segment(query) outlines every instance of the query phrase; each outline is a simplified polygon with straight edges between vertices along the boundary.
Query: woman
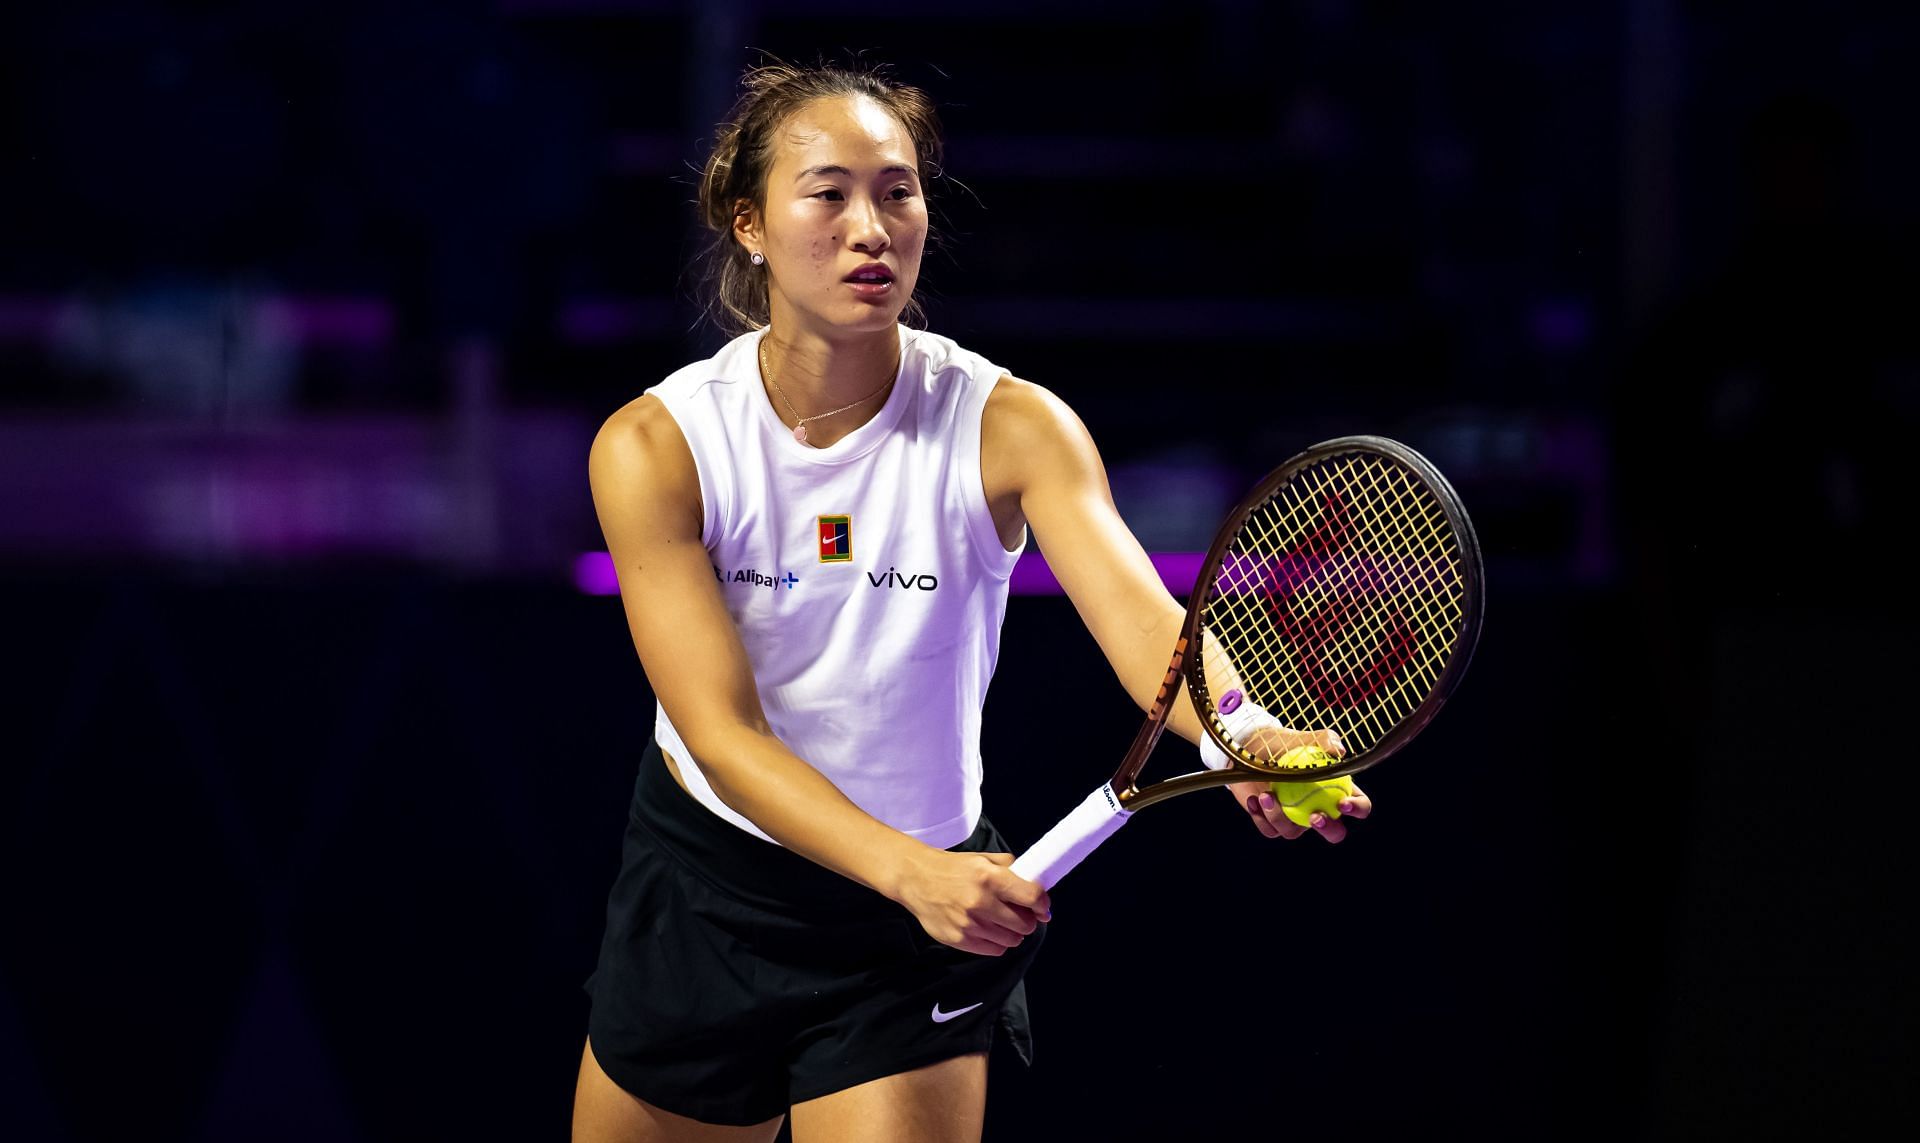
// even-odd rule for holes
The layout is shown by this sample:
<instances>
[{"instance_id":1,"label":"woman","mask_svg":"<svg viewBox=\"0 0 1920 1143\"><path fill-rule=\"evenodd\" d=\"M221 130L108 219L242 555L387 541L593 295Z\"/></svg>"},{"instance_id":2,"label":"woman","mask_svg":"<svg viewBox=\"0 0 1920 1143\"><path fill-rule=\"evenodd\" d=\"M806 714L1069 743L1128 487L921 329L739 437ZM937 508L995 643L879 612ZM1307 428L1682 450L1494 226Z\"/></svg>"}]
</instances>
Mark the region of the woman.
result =
<instances>
[{"instance_id":1,"label":"woman","mask_svg":"<svg viewBox=\"0 0 1920 1143\"><path fill-rule=\"evenodd\" d=\"M987 1046L998 1028L1027 1056L1023 974L1046 930L1048 894L1012 873L1006 843L979 814L979 724L1013 565L1029 526L1127 691L1144 707L1160 681L1184 614L1113 507L1099 455L1081 422L1055 396L941 337L903 327L929 230L923 182L938 165L937 121L924 94L865 71L756 68L704 171L700 204L714 233L718 307L747 332L614 413L596 437L588 464L596 509L618 571L631 635L658 700L655 742L643 759L598 969L575 1106L575 1140L772 1140L787 1113L798 1143L978 1139L984 1114ZM1228 788L1267 837L1301 836L1257 782ZM1170 727L1197 742L1200 726L1182 702ZM1313 829L1337 843L1346 823L1317 817ZM1358 791L1342 809L1363 818L1371 805Z\"/></svg>"}]
</instances>

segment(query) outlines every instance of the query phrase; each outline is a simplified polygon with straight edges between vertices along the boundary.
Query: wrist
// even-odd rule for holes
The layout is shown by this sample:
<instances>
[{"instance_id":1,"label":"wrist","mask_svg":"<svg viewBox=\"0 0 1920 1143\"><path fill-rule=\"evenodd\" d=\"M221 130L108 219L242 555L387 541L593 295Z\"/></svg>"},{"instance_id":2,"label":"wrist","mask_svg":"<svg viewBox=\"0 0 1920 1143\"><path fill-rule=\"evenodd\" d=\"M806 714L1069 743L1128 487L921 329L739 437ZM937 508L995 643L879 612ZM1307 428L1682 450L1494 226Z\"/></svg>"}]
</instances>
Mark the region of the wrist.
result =
<instances>
[{"instance_id":1,"label":"wrist","mask_svg":"<svg viewBox=\"0 0 1920 1143\"><path fill-rule=\"evenodd\" d=\"M1247 698L1242 690L1232 689L1219 696L1214 705L1214 715L1227 738L1236 742L1246 742L1260 729L1282 729L1280 721L1263 707ZM1229 755L1203 726L1203 736L1198 746L1202 759L1209 769L1226 769L1230 763Z\"/></svg>"},{"instance_id":2,"label":"wrist","mask_svg":"<svg viewBox=\"0 0 1920 1143\"><path fill-rule=\"evenodd\" d=\"M929 859L937 850L901 833L897 852L890 854L877 872L874 888L884 896L898 904L906 906L915 886L919 881Z\"/></svg>"}]
</instances>

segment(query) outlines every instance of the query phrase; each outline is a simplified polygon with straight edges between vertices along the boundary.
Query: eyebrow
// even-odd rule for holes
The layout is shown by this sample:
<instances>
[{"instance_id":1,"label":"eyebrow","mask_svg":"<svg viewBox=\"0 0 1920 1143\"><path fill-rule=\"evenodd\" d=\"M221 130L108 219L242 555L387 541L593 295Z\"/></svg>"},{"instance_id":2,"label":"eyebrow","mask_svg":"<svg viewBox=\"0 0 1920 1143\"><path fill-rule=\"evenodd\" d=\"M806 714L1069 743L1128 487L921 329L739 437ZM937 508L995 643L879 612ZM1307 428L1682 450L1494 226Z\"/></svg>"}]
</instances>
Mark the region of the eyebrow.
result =
<instances>
[{"instance_id":1,"label":"eyebrow","mask_svg":"<svg viewBox=\"0 0 1920 1143\"><path fill-rule=\"evenodd\" d=\"M848 168L838 165L819 165L804 170L797 175L795 181L803 181L809 178L821 175L836 175L852 177L852 173ZM895 164L883 168L879 173L883 175L898 173L911 173L918 179L919 171L911 165Z\"/></svg>"}]
</instances>

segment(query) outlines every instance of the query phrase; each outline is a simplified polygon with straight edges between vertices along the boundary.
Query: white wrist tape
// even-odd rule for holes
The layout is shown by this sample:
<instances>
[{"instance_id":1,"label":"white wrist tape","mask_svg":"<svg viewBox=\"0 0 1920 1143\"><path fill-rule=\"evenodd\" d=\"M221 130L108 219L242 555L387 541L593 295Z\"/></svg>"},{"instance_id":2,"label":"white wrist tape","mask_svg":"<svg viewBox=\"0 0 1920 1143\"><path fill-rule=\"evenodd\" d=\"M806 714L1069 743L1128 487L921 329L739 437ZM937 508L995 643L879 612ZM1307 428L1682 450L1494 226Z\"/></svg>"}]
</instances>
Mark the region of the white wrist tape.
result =
<instances>
[{"instance_id":1,"label":"white wrist tape","mask_svg":"<svg viewBox=\"0 0 1920 1143\"><path fill-rule=\"evenodd\" d=\"M1223 728L1232 740L1244 742L1256 731L1264 728L1281 729L1283 725L1271 713L1245 697L1244 693L1236 689L1221 695L1215 703L1215 711ZM1211 769L1225 769L1230 763L1225 751L1209 735L1202 738L1199 749L1203 762Z\"/></svg>"}]
</instances>

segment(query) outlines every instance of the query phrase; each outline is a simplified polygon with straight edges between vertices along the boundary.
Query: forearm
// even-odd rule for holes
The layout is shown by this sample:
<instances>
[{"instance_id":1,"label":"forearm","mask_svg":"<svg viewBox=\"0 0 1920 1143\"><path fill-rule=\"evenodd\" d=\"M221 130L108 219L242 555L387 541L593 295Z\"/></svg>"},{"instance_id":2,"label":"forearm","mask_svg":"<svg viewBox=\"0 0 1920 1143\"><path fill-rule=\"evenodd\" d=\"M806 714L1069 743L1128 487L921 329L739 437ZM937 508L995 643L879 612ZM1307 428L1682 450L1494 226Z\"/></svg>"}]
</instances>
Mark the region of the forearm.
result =
<instances>
[{"instance_id":1,"label":"forearm","mask_svg":"<svg viewBox=\"0 0 1920 1143\"><path fill-rule=\"evenodd\" d=\"M786 848L898 902L903 879L916 861L933 851L927 845L877 820L857 806L823 774L799 757L769 732L741 726L702 735L698 744L688 743L707 762L695 761L719 799Z\"/></svg>"},{"instance_id":2,"label":"forearm","mask_svg":"<svg viewBox=\"0 0 1920 1143\"><path fill-rule=\"evenodd\" d=\"M1144 712L1149 707L1165 677L1167 658L1185 622L1185 612L1169 601L1169 608L1156 618L1158 622L1140 627L1136 638L1116 641L1108 656L1131 697ZM1208 679L1210 692L1217 697L1246 689L1236 666L1219 643L1207 637L1203 627L1200 645L1187 648L1189 666L1194 656L1204 656L1204 676ZM1188 691L1184 672L1167 721L1168 730L1198 745L1203 742L1205 732ZM1240 717L1271 721L1270 715L1256 707L1242 704Z\"/></svg>"},{"instance_id":3,"label":"forearm","mask_svg":"<svg viewBox=\"0 0 1920 1143\"><path fill-rule=\"evenodd\" d=\"M1185 620L1185 611L1169 596L1166 606L1155 613L1152 621L1129 630L1126 635L1103 640L1103 651L1128 694L1143 712L1149 709L1165 678L1170 657ZM1190 742L1198 742L1204 733L1182 677L1177 694L1173 695L1166 729ZM1188 648L1188 655L1197 653L1198 648Z\"/></svg>"}]
</instances>

